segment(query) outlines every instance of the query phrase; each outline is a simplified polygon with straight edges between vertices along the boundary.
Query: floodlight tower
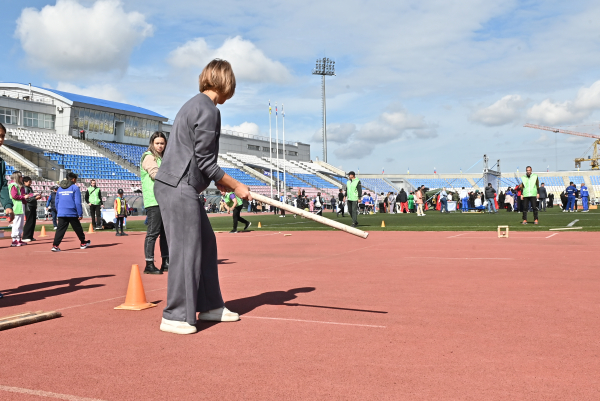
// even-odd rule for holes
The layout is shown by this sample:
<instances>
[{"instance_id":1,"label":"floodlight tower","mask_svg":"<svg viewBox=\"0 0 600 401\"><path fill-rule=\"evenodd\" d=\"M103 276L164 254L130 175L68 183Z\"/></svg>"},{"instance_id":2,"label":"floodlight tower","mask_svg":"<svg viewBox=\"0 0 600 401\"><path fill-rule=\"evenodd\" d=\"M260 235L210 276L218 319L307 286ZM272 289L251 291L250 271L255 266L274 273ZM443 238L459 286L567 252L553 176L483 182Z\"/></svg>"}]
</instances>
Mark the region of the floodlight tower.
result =
<instances>
[{"instance_id":1,"label":"floodlight tower","mask_svg":"<svg viewBox=\"0 0 600 401\"><path fill-rule=\"evenodd\" d=\"M335 76L335 61L329 59L329 58L324 57L321 59L317 59L315 68L312 73L314 75L321 75L322 79L322 129L323 151L323 161L327 163L327 147L326 124L326 103L325 80L325 76Z\"/></svg>"}]
</instances>

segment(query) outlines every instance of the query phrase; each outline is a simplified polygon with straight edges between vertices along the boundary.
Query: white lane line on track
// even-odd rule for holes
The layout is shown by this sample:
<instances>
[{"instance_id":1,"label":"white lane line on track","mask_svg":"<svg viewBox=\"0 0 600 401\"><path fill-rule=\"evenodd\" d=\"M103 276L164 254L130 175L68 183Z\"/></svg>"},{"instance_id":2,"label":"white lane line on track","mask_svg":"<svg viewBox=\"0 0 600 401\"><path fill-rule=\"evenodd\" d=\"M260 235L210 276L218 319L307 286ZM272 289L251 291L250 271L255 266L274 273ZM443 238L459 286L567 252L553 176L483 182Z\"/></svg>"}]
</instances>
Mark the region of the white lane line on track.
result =
<instances>
[{"instance_id":1,"label":"white lane line on track","mask_svg":"<svg viewBox=\"0 0 600 401\"><path fill-rule=\"evenodd\" d=\"M316 260L329 258L347 254L369 248L377 247L379 244L375 245L359 248L353 249L344 253L334 254L326 256L305 260L291 262L287 264L279 265L258 269L245 272L241 272L237 274L225 275L219 277L221 278L226 278L238 276L253 272L260 271L292 265L300 263L309 263ZM87 306L113 300L124 299L125 295L106 299L84 304L70 306L56 309L58 311L79 307ZM146 293L156 291L163 290L168 287L162 287L154 289L150 290L147 290Z\"/></svg>"},{"instance_id":2,"label":"white lane line on track","mask_svg":"<svg viewBox=\"0 0 600 401\"><path fill-rule=\"evenodd\" d=\"M42 397L52 398L70 401L104 401L99 399L93 398L81 397L72 395L49 392L40 390L36 390L14 387L0 385L0 391L2 391L32 395Z\"/></svg>"},{"instance_id":3,"label":"white lane line on track","mask_svg":"<svg viewBox=\"0 0 600 401\"><path fill-rule=\"evenodd\" d=\"M425 258L434 259L442 259L469 260L515 260L512 258L488 258L484 257L478 258L477 257L473 258L463 257L464 258L458 257L441 257L419 256L417 257L402 257L405 259L409 258L420 259L427 259Z\"/></svg>"},{"instance_id":4,"label":"white lane line on track","mask_svg":"<svg viewBox=\"0 0 600 401\"><path fill-rule=\"evenodd\" d=\"M453 238L458 237L469 233L462 233L460 234L448 237L446 238Z\"/></svg>"},{"instance_id":5,"label":"white lane line on track","mask_svg":"<svg viewBox=\"0 0 600 401\"><path fill-rule=\"evenodd\" d=\"M567 223L567 227L572 227L575 223L579 221L580 220L576 219L575 220L571 222L568 224Z\"/></svg>"},{"instance_id":6,"label":"white lane line on track","mask_svg":"<svg viewBox=\"0 0 600 401\"><path fill-rule=\"evenodd\" d=\"M247 318L265 319L272 320L293 321L298 322L316 323L325 324L339 325L352 326L362 327L381 328L385 328L388 326L372 325L361 324L345 323L336 322L322 321L306 320L298 319L280 318L266 317L254 316L242 315L241 317L242 319Z\"/></svg>"},{"instance_id":7,"label":"white lane line on track","mask_svg":"<svg viewBox=\"0 0 600 401\"><path fill-rule=\"evenodd\" d=\"M552 234L546 237L546 238L550 238L554 236L558 235L558 233L553 233L555 234Z\"/></svg>"}]
</instances>

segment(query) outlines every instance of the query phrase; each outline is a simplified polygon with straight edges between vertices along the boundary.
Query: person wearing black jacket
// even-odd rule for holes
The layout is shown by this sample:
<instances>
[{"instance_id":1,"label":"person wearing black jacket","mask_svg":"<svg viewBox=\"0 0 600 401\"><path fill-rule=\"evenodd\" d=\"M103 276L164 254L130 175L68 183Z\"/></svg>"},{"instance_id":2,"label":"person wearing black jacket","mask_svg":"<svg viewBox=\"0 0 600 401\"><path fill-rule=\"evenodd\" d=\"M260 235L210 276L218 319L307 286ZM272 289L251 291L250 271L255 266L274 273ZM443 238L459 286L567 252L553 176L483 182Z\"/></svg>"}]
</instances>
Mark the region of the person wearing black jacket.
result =
<instances>
[{"instance_id":1,"label":"person wearing black jacket","mask_svg":"<svg viewBox=\"0 0 600 401\"><path fill-rule=\"evenodd\" d=\"M25 205L25 214L26 222L23 229L23 242L27 242L36 241L33 235L34 235L37 217L37 200L40 199L40 194L35 197L31 197L27 199L27 203ZM31 187L32 180L29 176L23 177L23 182L26 195L35 193Z\"/></svg>"},{"instance_id":2,"label":"person wearing black jacket","mask_svg":"<svg viewBox=\"0 0 600 401\"><path fill-rule=\"evenodd\" d=\"M409 213L408 206L408 196L403 187L400 192L398 194L396 198L396 201L399 206L400 204L400 208L399 213L403 213L404 210L407 213Z\"/></svg>"},{"instance_id":3,"label":"person wearing black jacket","mask_svg":"<svg viewBox=\"0 0 600 401\"><path fill-rule=\"evenodd\" d=\"M345 207L344 201L345 197L344 193L342 189L339 190L338 199L338 210L337 215L339 218L339 214L342 213L342 217L345 217L344 211Z\"/></svg>"},{"instance_id":4,"label":"person wearing black jacket","mask_svg":"<svg viewBox=\"0 0 600 401\"><path fill-rule=\"evenodd\" d=\"M547 191L544 183L541 183L541 185L538 189L538 193L539 197L538 202L538 209L545 212L546 211L546 207Z\"/></svg>"}]
</instances>

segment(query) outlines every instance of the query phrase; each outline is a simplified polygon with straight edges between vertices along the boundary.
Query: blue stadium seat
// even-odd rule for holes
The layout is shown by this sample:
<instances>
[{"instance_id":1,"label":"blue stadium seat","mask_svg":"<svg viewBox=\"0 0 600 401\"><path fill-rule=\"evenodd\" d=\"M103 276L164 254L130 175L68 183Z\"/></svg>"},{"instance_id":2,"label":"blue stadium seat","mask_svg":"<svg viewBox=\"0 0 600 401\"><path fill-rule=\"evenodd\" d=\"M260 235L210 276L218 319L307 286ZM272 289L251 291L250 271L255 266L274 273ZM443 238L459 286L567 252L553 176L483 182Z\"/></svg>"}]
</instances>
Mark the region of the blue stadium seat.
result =
<instances>
[{"instance_id":1,"label":"blue stadium seat","mask_svg":"<svg viewBox=\"0 0 600 401\"><path fill-rule=\"evenodd\" d=\"M136 175L127 170L105 157L86 156L76 155L64 155L51 152L45 152L44 155L57 162L78 175L82 179L90 179L94 178L99 179L130 180L141 180Z\"/></svg>"}]
</instances>

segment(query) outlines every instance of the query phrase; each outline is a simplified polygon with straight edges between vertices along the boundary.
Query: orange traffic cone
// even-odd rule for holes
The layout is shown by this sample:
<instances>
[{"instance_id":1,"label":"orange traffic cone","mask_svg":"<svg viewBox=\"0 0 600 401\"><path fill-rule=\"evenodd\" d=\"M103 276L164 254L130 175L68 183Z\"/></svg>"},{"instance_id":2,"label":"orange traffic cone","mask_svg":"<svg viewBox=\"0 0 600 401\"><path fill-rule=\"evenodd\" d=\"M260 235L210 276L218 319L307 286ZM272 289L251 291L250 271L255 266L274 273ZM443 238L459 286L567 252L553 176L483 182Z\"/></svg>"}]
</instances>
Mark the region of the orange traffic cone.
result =
<instances>
[{"instance_id":1,"label":"orange traffic cone","mask_svg":"<svg viewBox=\"0 0 600 401\"><path fill-rule=\"evenodd\" d=\"M149 303L146 299L145 292L141 278L138 264L133 264L131 272L125 302L121 305L113 309L136 310L143 310L156 306L156 304Z\"/></svg>"},{"instance_id":2,"label":"orange traffic cone","mask_svg":"<svg viewBox=\"0 0 600 401\"><path fill-rule=\"evenodd\" d=\"M382 221L381 226L383 228L387 227L385 226L385 222L383 221Z\"/></svg>"},{"instance_id":3,"label":"orange traffic cone","mask_svg":"<svg viewBox=\"0 0 600 401\"><path fill-rule=\"evenodd\" d=\"M45 226L42 226L40 234L38 237L47 237Z\"/></svg>"},{"instance_id":4,"label":"orange traffic cone","mask_svg":"<svg viewBox=\"0 0 600 401\"><path fill-rule=\"evenodd\" d=\"M258 226L256 227L261 228L262 228L261 222L258 222Z\"/></svg>"},{"instance_id":5,"label":"orange traffic cone","mask_svg":"<svg viewBox=\"0 0 600 401\"><path fill-rule=\"evenodd\" d=\"M88 234L92 234L94 233L94 229L92 223L89 224Z\"/></svg>"}]
</instances>

